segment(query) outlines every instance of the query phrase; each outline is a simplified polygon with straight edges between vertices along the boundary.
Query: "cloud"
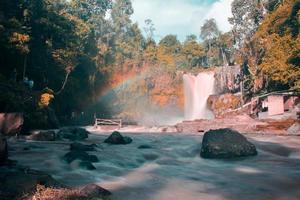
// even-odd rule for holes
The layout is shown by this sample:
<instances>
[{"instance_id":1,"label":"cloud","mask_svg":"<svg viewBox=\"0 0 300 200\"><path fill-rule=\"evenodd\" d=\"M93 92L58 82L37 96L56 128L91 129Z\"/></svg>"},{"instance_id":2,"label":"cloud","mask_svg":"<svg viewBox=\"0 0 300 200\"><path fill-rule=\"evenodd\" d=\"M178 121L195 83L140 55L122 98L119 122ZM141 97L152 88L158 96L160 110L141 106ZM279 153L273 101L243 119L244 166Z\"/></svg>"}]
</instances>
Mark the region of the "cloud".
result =
<instances>
[{"instance_id":1,"label":"cloud","mask_svg":"<svg viewBox=\"0 0 300 200\"><path fill-rule=\"evenodd\" d=\"M215 18L220 29L224 32L230 30L230 26L227 20L231 15L231 11L230 7L232 0L205 0L201 1L197 0L171 0L167 1L159 0L133 0L133 7L135 12L132 17L132 20L140 25L140 27L144 27L144 21L147 19L151 19L154 23L156 30L155 35L156 41L168 34L176 34L181 41L183 41L187 35L192 34L199 35L200 28L203 24L206 19L211 18Z\"/></svg>"}]
</instances>

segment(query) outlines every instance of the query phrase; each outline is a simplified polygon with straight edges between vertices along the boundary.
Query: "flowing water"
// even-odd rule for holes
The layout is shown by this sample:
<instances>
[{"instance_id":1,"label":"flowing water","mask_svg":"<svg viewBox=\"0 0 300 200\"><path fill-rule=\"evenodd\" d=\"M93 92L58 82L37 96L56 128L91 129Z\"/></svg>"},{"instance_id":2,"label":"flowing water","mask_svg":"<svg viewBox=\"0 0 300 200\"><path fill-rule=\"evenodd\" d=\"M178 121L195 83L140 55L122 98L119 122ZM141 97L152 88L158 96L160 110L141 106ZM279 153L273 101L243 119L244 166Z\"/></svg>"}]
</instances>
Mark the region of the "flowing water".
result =
<instances>
[{"instance_id":1,"label":"flowing water","mask_svg":"<svg viewBox=\"0 0 300 200\"><path fill-rule=\"evenodd\" d=\"M258 147L258 156L235 160L214 160L202 159L199 155L201 146L202 136L197 135L163 134L126 134L133 138L133 143L126 145L109 145L102 142L108 135L99 134L91 134L85 143L89 144L93 143L97 144L97 151L89 153L96 155L100 159L95 165L97 169L92 171L79 169L77 160L68 165L60 158L69 151L69 142L31 142L23 140L9 140L11 159L18 160L19 164L50 173L54 178L67 185L80 187L88 183L96 183L112 191L112 200L223 200L296 200L300 199L300 137L288 136L250 136L250 140ZM150 149L139 149L139 145L150 145ZM29 146L29 150L23 149Z\"/></svg>"},{"instance_id":2,"label":"flowing water","mask_svg":"<svg viewBox=\"0 0 300 200\"><path fill-rule=\"evenodd\" d=\"M204 72L200 73L196 76L189 74L187 74L183 75L184 84L185 106L185 120L206 119L211 119L213 118L213 114L207 107L207 100L210 95L214 94L214 82L215 84L214 72Z\"/></svg>"}]
</instances>

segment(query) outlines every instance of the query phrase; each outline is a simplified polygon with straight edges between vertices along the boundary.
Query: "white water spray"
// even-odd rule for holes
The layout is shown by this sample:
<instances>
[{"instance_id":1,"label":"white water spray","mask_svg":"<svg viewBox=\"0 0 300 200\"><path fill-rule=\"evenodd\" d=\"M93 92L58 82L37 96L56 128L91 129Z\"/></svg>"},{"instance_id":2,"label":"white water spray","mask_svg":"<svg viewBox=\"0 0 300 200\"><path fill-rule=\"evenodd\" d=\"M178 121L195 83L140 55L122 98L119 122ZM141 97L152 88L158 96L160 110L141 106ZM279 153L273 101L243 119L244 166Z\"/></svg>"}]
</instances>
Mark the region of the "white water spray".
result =
<instances>
[{"instance_id":1,"label":"white water spray","mask_svg":"<svg viewBox=\"0 0 300 200\"><path fill-rule=\"evenodd\" d=\"M214 76L214 72L204 72L200 73L196 76L189 74L187 74L183 75L184 84L185 106L185 120L206 119L212 119L214 116L212 112L207 108L207 100L209 96L215 93L214 86L215 80Z\"/></svg>"}]
</instances>

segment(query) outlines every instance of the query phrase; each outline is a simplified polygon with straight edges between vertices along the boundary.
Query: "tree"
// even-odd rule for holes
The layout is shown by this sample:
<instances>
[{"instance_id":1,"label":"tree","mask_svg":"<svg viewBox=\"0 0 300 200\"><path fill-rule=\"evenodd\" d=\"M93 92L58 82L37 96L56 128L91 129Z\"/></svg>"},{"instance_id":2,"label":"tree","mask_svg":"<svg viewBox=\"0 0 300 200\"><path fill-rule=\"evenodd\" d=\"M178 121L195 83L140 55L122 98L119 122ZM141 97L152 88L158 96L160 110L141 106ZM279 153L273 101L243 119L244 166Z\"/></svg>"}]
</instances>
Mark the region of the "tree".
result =
<instances>
[{"instance_id":1,"label":"tree","mask_svg":"<svg viewBox=\"0 0 300 200\"><path fill-rule=\"evenodd\" d=\"M258 68L262 74L269 90L274 90L290 88L299 89L300 87L300 40L300 33L299 35L300 25L299 14L300 4L299 0L287 0L273 12L267 15L255 35L252 40L256 50L264 53L259 58Z\"/></svg>"},{"instance_id":2,"label":"tree","mask_svg":"<svg viewBox=\"0 0 300 200\"><path fill-rule=\"evenodd\" d=\"M200 35L200 36L207 44L208 48L207 53L207 61L208 65L209 65L213 64L211 62L212 59L210 58L214 55L211 54L214 53L210 50L212 50L212 43L214 42L213 40L217 38L219 36L220 32L217 26L216 21L215 19L208 19L208 21L207 19L201 28Z\"/></svg>"},{"instance_id":3,"label":"tree","mask_svg":"<svg viewBox=\"0 0 300 200\"><path fill-rule=\"evenodd\" d=\"M144 30L146 34L147 38L145 39L149 40L147 41L154 40L154 36L155 28L153 23L151 19L147 19L146 18L145 23L146 27L145 25Z\"/></svg>"},{"instance_id":4,"label":"tree","mask_svg":"<svg viewBox=\"0 0 300 200\"><path fill-rule=\"evenodd\" d=\"M159 46L163 48L164 48L165 53L172 54L178 54L180 52L181 48L181 44L179 40L178 40L176 35L169 35L165 36L159 43Z\"/></svg>"},{"instance_id":5,"label":"tree","mask_svg":"<svg viewBox=\"0 0 300 200\"><path fill-rule=\"evenodd\" d=\"M238 52L237 57L242 64L242 68L246 77L247 87L248 93L257 93L269 91L289 89L291 88L298 89L300 84L299 80L300 74L299 53L300 41L299 36L300 24L297 18L299 12L300 2L299 0L287 0L272 12L266 14L263 20L252 37L248 41L244 43L242 47Z\"/></svg>"},{"instance_id":6,"label":"tree","mask_svg":"<svg viewBox=\"0 0 300 200\"><path fill-rule=\"evenodd\" d=\"M204 65L203 60L204 62L205 52L204 47L199 43L197 41L197 36L193 35L188 35L190 36L187 36L186 40L183 45L182 52L185 56L185 57L188 62L189 67L193 67L201 65L203 66Z\"/></svg>"},{"instance_id":7,"label":"tree","mask_svg":"<svg viewBox=\"0 0 300 200\"><path fill-rule=\"evenodd\" d=\"M256 31L259 25L263 18L264 10L263 3L259 0L253 0L249 1L245 0L234 0L232 3L231 7L232 11L232 16L233 17L229 18L229 22L233 25L233 29L232 31L234 35L236 46L241 49L245 41L249 41Z\"/></svg>"},{"instance_id":8,"label":"tree","mask_svg":"<svg viewBox=\"0 0 300 200\"><path fill-rule=\"evenodd\" d=\"M218 37L218 36L220 32L217 26L216 21L216 20L212 18L213 19L210 19L206 20L202 27L201 26L200 37L204 40L210 40L215 38Z\"/></svg>"}]
</instances>

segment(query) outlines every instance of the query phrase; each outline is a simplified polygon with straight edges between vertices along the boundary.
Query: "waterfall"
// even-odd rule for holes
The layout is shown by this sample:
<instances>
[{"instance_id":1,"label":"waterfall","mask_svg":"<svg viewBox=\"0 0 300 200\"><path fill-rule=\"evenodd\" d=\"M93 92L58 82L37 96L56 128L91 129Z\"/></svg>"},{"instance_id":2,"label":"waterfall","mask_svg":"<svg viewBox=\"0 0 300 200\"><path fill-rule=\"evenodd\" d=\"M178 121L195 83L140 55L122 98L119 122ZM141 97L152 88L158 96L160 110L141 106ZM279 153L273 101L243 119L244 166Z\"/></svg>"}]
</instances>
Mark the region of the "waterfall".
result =
<instances>
[{"instance_id":1,"label":"waterfall","mask_svg":"<svg viewBox=\"0 0 300 200\"><path fill-rule=\"evenodd\" d=\"M210 95L214 94L214 82L215 84L214 72L204 72L200 73L196 76L189 74L184 74L183 76L184 84L185 106L185 120L206 119L212 119L214 116L212 112L207 108L207 100Z\"/></svg>"}]
</instances>

